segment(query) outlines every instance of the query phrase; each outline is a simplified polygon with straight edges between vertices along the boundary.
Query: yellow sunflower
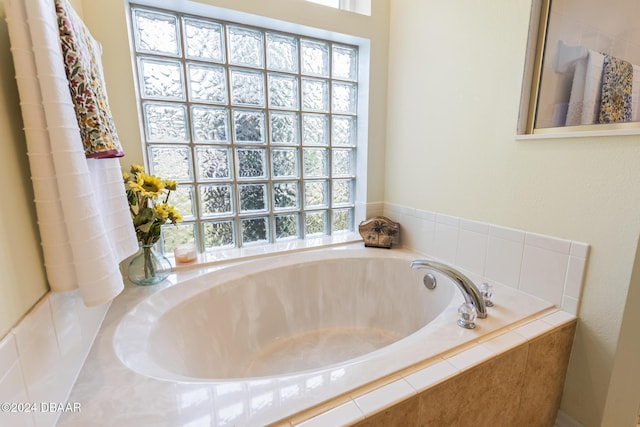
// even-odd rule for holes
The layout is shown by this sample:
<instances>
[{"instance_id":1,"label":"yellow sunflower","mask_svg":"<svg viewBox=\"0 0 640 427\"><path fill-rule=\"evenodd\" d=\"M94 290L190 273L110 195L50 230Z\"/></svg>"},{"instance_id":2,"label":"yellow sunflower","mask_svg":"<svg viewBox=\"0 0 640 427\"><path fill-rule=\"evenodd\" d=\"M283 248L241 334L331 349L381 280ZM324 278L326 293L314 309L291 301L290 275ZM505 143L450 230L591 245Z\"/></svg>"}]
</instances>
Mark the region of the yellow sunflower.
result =
<instances>
[{"instance_id":1,"label":"yellow sunflower","mask_svg":"<svg viewBox=\"0 0 640 427\"><path fill-rule=\"evenodd\" d=\"M132 164L131 167L130 172L135 175L136 174L140 172L144 172L144 167L138 164Z\"/></svg>"},{"instance_id":2,"label":"yellow sunflower","mask_svg":"<svg viewBox=\"0 0 640 427\"><path fill-rule=\"evenodd\" d=\"M163 203L159 203L155 205L154 204L153 210L154 208L154 215L162 222L160 223L165 223L169 218L169 216L168 205Z\"/></svg>"},{"instance_id":3,"label":"yellow sunflower","mask_svg":"<svg viewBox=\"0 0 640 427\"><path fill-rule=\"evenodd\" d=\"M164 189L164 182L157 177L152 175L148 175L143 172L138 172L136 176L136 181L130 181L129 185L132 190L140 192L143 197L153 198L157 197L161 194Z\"/></svg>"},{"instance_id":4,"label":"yellow sunflower","mask_svg":"<svg viewBox=\"0 0 640 427\"><path fill-rule=\"evenodd\" d=\"M164 203L159 203L154 206L154 211L158 218L164 223L168 220L174 225L181 221L182 221L182 217L174 207L168 204Z\"/></svg>"}]
</instances>

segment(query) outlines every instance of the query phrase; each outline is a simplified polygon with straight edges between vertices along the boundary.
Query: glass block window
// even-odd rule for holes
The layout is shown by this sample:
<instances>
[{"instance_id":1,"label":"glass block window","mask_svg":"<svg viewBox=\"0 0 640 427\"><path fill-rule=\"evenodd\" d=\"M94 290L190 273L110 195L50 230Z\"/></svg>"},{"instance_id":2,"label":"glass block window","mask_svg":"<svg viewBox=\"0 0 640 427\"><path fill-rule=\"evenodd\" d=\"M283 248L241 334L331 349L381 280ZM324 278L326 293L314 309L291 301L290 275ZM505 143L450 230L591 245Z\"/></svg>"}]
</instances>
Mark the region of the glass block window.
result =
<instances>
[{"instance_id":1,"label":"glass block window","mask_svg":"<svg viewBox=\"0 0 640 427\"><path fill-rule=\"evenodd\" d=\"M354 231L358 80L358 47L342 43L132 4L130 11L143 136L148 170L166 179L176 180L179 185L173 200L185 220L179 227L170 226L162 230L163 251L171 251L176 244L195 242L201 251L260 244Z\"/></svg>"}]
</instances>

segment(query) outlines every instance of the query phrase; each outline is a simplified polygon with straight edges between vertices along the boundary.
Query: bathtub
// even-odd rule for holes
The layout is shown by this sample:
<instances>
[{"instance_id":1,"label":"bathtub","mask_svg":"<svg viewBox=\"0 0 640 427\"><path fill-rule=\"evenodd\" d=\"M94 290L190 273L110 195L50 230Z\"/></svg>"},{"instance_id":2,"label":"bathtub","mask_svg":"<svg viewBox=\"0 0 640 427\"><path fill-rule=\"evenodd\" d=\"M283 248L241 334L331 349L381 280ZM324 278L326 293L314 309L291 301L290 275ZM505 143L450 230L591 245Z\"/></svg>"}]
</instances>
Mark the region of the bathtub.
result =
<instances>
[{"instance_id":1,"label":"bathtub","mask_svg":"<svg viewBox=\"0 0 640 427\"><path fill-rule=\"evenodd\" d=\"M363 369L393 351L389 346L423 329L458 300L454 286L444 284L448 279L440 275L443 285L430 292L421 285L424 272L409 269L409 262L414 258L406 253L377 250L345 250L305 253L242 264L165 290L150 297L124 317L116 331L114 342L118 356L130 368L141 374L160 379L180 381L229 381L262 379L290 375L312 375L341 366L361 365Z\"/></svg>"},{"instance_id":2,"label":"bathtub","mask_svg":"<svg viewBox=\"0 0 640 427\"><path fill-rule=\"evenodd\" d=\"M191 278L182 281L179 274L165 287L133 288L135 301L110 322L104 335L111 338L113 356L108 369L104 358L96 363L96 370L104 371L97 380L103 399L94 409L106 414L119 414L111 425L137 422L142 404L148 416L154 407L163 416L161 425L188 425L199 420L207 425L267 425L331 404L370 386L415 370L542 315L554 307L548 302L495 282L494 307L489 308L487 319L477 319L477 328L469 331L456 325L458 306L465 301L450 279L434 271L438 286L430 291L421 281L427 270L412 270L408 263L422 256L404 250L365 248L359 244L327 249L308 251L235 263L189 273ZM135 391L134 396L121 396L123 387Z\"/></svg>"}]
</instances>

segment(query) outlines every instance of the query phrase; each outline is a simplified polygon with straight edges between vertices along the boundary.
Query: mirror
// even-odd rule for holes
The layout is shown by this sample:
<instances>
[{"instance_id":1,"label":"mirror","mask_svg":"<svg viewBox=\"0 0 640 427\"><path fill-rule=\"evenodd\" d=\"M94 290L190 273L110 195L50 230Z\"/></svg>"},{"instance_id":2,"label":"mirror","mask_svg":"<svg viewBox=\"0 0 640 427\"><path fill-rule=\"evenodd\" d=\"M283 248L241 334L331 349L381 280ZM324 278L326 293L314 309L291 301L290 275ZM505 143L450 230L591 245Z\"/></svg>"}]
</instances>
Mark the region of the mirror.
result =
<instances>
[{"instance_id":1,"label":"mirror","mask_svg":"<svg viewBox=\"0 0 640 427\"><path fill-rule=\"evenodd\" d=\"M640 26L636 25L640 12L640 3L635 0L533 0L520 118L518 134L616 131L640 133Z\"/></svg>"}]
</instances>

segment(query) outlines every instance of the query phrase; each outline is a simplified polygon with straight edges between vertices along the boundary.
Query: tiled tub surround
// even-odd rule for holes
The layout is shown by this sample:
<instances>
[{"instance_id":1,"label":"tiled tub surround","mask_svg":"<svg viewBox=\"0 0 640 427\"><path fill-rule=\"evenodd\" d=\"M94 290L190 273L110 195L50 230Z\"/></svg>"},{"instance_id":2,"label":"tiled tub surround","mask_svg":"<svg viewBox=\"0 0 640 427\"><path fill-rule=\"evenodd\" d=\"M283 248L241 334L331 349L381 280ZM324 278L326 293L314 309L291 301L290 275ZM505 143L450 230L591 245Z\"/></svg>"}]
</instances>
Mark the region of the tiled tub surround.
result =
<instances>
[{"instance_id":1,"label":"tiled tub surround","mask_svg":"<svg viewBox=\"0 0 640 427\"><path fill-rule=\"evenodd\" d=\"M398 427L441 426L472 427L553 426L559 406L576 323L576 318L562 311L552 311L518 327L497 333L423 363L336 400L331 404L302 413L283 421L280 425L314 427L349 425L360 427Z\"/></svg>"},{"instance_id":2,"label":"tiled tub surround","mask_svg":"<svg viewBox=\"0 0 640 427\"><path fill-rule=\"evenodd\" d=\"M16 427L25 426L53 426L61 413L58 407L49 404L59 405L65 403L94 341L109 306L105 305L89 308L84 306L78 291L61 294L49 293L43 297L15 328L10 331L0 342L0 403L35 404L31 412L24 411L16 412L18 406L0 411L0 425Z\"/></svg>"},{"instance_id":3,"label":"tiled tub surround","mask_svg":"<svg viewBox=\"0 0 640 427\"><path fill-rule=\"evenodd\" d=\"M589 248L587 244L465 219L381 202L375 206L376 211L401 224L400 238L402 246L426 254L479 276L491 282L498 282L544 299L566 312L577 315Z\"/></svg>"},{"instance_id":4,"label":"tiled tub surround","mask_svg":"<svg viewBox=\"0 0 640 427\"><path fill-rule=\"evenodd\" d=\"M219 276L247 274L251 265L269 268L285 263L296 264L301 259L320 259L332 253L339 258L356 251L383 258L400 257L405 262L418 256L399 249L362 248L362 243L343 247L312 251L224 266L215 266L173 274L167 283L149 288L129 287L113 303L69 400L82 403L82 413L63 413L58 426L100 425L105 426L140 425L169 426L197 424L212 425L265 425L271 422L286 425L304 422L313 425L335 425L358 421L415 395L421 388L467 371L471 366L480 365L512 348L528 344L530 339L544 335L558 327L574 322L575 317L554 308L552 304L495 282L496 306L490 309L488 318L479 321L475 330L466 330L456 326L457 308L462 301L460 293L455 290L453 299L442 314L415 333L365 357L323 368L271 377L245 379L173 381L155 379L135 372L124 365L114 351L114 334L122 318L141 302L160 295L182 287L201 288ZM440 288L454 287L442 278ZM364 294L376 304L381 303L375 296ZM160 305L156 314L161 315L166 308ZM416 286L426 292L419 279ZM482 279L467 272L474 280Z\"/></svg>"},{"instance_id":5,"label":"tiled tub surround","mask_svg":"<svg viewBox=\"0 0 640 427\"><path fill-rule=\"evenodd\" d=\"M407 427L420 425L447 426L505 427L520 426L553 426L560 402L575 329L575 320L565 324L564 316L560 316L558 327L513 348L508 349L481 363L466 370L462 368L458 374L433 385L427 381L425 385L420 385L420 376L442 368L436 365L407 377L406 381L416 389L416 394L403 402L404 407L418 403L418 412L405 411L400 405L395 405L357 425L362 427L402 425ZM509 341L505 336L483 343L489 345L506 346ZM401 420L405 417L401 425L396 421ZM515 330L519 334L525 331ZM394 422L385 422L387 418Z\"/></svg>"},{"instance_id":6,"label":"tiled tub surround","mask_svg":"<svg viewBox=\"0 0 640 427\"><path fill-rule=\"evenodd\" d=\"M367 206L368 216L383 215L401 223L402 245L469 270L473 278L502 283L549 299L564 311L573 314L577 313L589 245L483 223L382 203L374 203ZM62 295L47 294L11 332L0 341L0 400L16 401L40 399L44 402L64 402L108 306L84 308L76 292ZM97 369L96 376L104 376L110 371L101 369L101 361L113 363L110 339L118 319L138 302L161 289L129 287L112 308L69 402L84 401L83 412L87 415L93 413L92 423L98 419L117 424L120 412L135 411L142 420L167 425L158 415L164 413L163 404L156 402L146 406L137 404L135 398L109 406L108 414L92 396L100 390L99 380L88 374ZM194 409L189 419L211 416L211 410L202 408L197 402L214 397L210 388L174 384L173 403L184 415ZM532 320L520 330L511 328L496 338L502 341L501 336L530 339L532 329L543 335L556 326L558 317L567 315L559 312L543 319ZM0 413L0 425L53 425L60 412L29 414ZM297 422L341 402L345 404L328 413L352 415L356 419L371 411L359 409L364 399L358 400L358 404L347 395L295 418ZM423 362L427 367L424 375L437 383L459 369L445 364L455 352L466 351L464 346L435 359ZM185 271L171 277L171 281L182 280L220 268L211 266L200 271ZM371 396L391 396L383 406L388 407L396 394L387 391L407 388L397 385L384 388ZM260 386L247 390L246 401L259 404ZM70 414L62 415L60 425L81 425ZM239 408L232 405L217 411L220 416L230 415ZM126 383L119 392L130 394L135 391ZM292 388L282 391L284 395L298 391ZM314 383L303 386L312 390ZM475 362L484 361L485 354ZM251 256L263 255L252 251Z\"/></svg>"}]
</instances>

